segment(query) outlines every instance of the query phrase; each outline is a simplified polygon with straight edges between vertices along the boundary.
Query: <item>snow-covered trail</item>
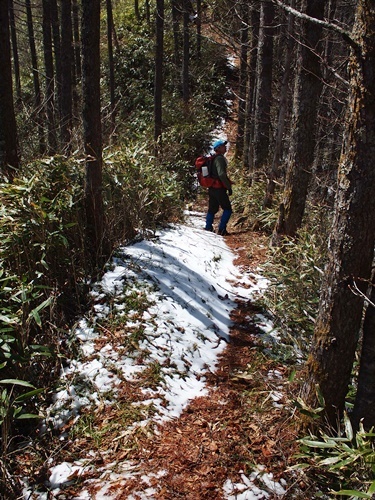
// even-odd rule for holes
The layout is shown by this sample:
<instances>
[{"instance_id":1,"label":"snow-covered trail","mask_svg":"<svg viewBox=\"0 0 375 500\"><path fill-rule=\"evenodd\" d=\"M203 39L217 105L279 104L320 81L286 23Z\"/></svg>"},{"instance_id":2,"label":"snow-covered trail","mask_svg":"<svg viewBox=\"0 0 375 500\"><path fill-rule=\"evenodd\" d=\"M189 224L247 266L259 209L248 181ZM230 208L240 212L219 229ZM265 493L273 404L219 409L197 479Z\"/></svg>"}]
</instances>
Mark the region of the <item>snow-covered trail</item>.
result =
<instances>
[{"instance_id":1,"label":"snow-covered trail","mask_svg":"<svg viewBox=\"0 0 375 500\"><path fill-rule=\"evenodd\" d=\"M236 306L236 300L251 300L267 286L266 280L253 273L244 274L233 263L235 257L221 236L203 230L203 213L186 212L186 224L176 224L160 231L153 238L120 248L111 262L101 281L93 289L94 313L80 320L74 333L81 343L82 358L70 362L61 375L61 389L56 393L54 405L49 410L44 427L51 425L61 430L67 421L78 421L82 410L105 404L109 408L114 404L123 384L133 381L152 365L159 367L158 386L144 389L144 399L139 403L145 408L143 418L122 431L128 436L136 428L154 425L177 418L193 398L206 395L205 375L208 370L214 371L219 355L230 340L231 312ZM73 462L58 463L50 458L48 492L32 492L25 479L25 498L44 499L56 498L73 478L80 477L81 490L75 499L116 499L116 494L111 491L136 474L132 462L115 462L103 450L104 466L93 469L92 461L93 453L89 448L83 456ZM109 326L103 329L102 324L114 317L122 326L122 336L131 336L134 331L143 333L137 339L137 350L124 349L127 338L115 342ZM137 295L148 300L142 314L127 305ZM232 496L227 483L222 493L228 498L268 498L268 496ZM134 498L153 498L155 490L146 488ZM61 432L61 442L68 441L69 436ZM154 471L159 475L162 483L163 471Z\"/></svg>"}]
</instances>

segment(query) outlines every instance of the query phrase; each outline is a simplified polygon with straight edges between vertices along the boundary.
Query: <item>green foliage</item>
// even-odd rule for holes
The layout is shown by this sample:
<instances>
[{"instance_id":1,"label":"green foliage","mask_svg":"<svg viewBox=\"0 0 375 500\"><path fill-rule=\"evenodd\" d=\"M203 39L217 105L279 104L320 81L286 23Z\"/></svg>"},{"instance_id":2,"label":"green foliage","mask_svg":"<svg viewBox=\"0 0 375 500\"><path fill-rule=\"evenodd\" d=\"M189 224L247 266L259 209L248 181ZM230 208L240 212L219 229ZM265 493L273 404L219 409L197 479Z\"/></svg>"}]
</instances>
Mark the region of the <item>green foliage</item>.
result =
<instances>
[{"instance_id":1,"label":"green foliage","mask_svg":"<svg viewBox=\"0 0 375 500\"><path fill-rule=\"evenodd\" d=\"M130 434L129 427L133 425L136 429L136 423L144 420L153 413L153 409L152 405L143 404L135 406L131 401L120 401L115 405L116 411L113 412L112 418L106 418L109 416L97 414L93 412L86 412L81 415L77 422L72 428L70 434L72 441L76 442L82 439L89 442L91 447L97 450L101 451L103 447L108 446L108 442L113 442L113 440L118 440L123 433Z\"/></svg>"},{"instance_id":2,"label":"green foliage","mask_svg":"<svg viewBox=\"0 0 375 500\"><path fill-rule=\"evenodd\" d=\"M293 468L302 468L310 470L310 475L314 475L320 486L325 489L334 485L334 490L330 492L335 495L349 496L351 498L372 498L375 491L375 434L372 429L366 433L361 423L358 432L354 433L349 417L345 413L344 420L344 430L341 435L332 436L322 432L319 437L311 435L300 440L301 452L299 456L300 464ZM301 462L307 458L308 462Z\"/></svg>"},{"instance_id":3,"label":"green foliage","mask_svg":"<svg viewBox=\"0 0 375 500\"><path fill-rule=\"evenodd\" d=\"M37 413L30 413L29 408L34 408L36 403L35 398L45 389L37 389L31 384L24 380L12 379L2 379L0 382L0 427L1 431L0 452L2 466L0 476L0 488L3 494L9 493L9 498L14 497L13 484L13 479L6 467L9 463L7 460L8 456L8 451L11 444L12 429L19 421L24 431L26 429L25 422L29 422L32 419L40 419ZM0 365L0 371L5 365L5 363Z\"/></svg>"},{"instance_id":4,"label":"green foliage","mask_svg":"<svg viewBox=\"0 0 375 500\"><path fill-rule=\"evenodd\" d=\"M139 26L137 30L129 31L126 35L126 43L122 44L115 53L115 72L117 100L122 103L119 109L119 119L126 119L132 113L144 116L143 129L148 125L150 118L152 122L153 110L154 65L154 42L147 32L146 27L142 30ZM124 27L119 35L124 36Z\"/></svg>"},{"instance_id":5,"label":"green foliage","mask_svg":"<svg viewBox=\"0 0 375 500\"><path fill-rule=\"evenodd\" d=\"M327 233L324 228L327 223L316 211L310 211L310 217L298 233L298 237L294 239L283 239L281 246L270 248L271 256L262 267L264 274L270 281L270 285L265 292L263 299L266 309L270 311L281 325L284 335L294 344L298 346L301 354L305 356L313 331L318 308L321 282L326 259L327 245Z\"/></svg>"},{"instance_id":6,"label":"green foliage","mask_svg":"<svg viewBox=\"0 0 375 500\"><path fill-rule=\"evenodd\" d=\"M2 446L2 453L6 453L8 445L9 431L10 424L14 420L23 420L33 418L39 418L39 415L35 414L26 413L24 407L25 401L32 399L43 391L43 389L37 389L26 381L14 379L4 379L0 381L0 385L7 385L0 393L0 424L2 432L2 438L1 442ZM29 390L26 392L20 392L15 390L15 387L25 387L33 390Z\"/></svg>"},{"instance_id":7,"label":"green foliage","mask_svg":"<svg viewBox=\"0 0 375 500\"><path fill-rule=\"evenodd\" d=\"M172 24L166 23L165 40L163 99L163 146L169 149L175 145L174 153L178 152L181 159L189 162L209 139L210 132L228 113L227 101L230 97L228 90L227 79L230 72L225 53L223 48L208 38L202 38L201 60L191 57L190 74L190 90L191 98L187 107L182 101L181 78L181 65L175 65L173 31L168 29ZM119 42L114 55L117 109L117 122L116 137L125 136L128 142L153 140L154 88L154 41L150 33L150 25L141 22L135 23L133 18L125 18L123 10L115 15L122 20L118 25L117 34ZM195 51L195 37L191 37L191 53ZM104 58L104 69L108 66ZM108 71L103 72L108 78Z\"/></svg>"},{"instance_id":8,"label":"green foliage","mask_svg":"<svg viewBox=\"0 0 375 500\"><path fill-rule=\"evenodd\" d=\"M108 155L105 160L104 175L104 182L107 225L107 230L109 238L114 244L127 238L134 236L136 231L144 235L146 231L155 229L159 225L170 220L177 220L181 214L183 194L181 185L178 181L175 173L159 162L143 148L128 145L121 150Z\"/></svg>"},{"instance_id":9,"label":"green foliage","mask_svg":"<svg viewBox=\"0 0 375 500\"><path fill-rule=\"evenodd\" d=\"M273 249L272 261L266 263L263 268L267 278L271 280L271 285L265 295L265 300L267 307L281 322L284 328L291 333L295 340L308 338L312 335L319 297L319 292L322 274L323 258L320 247L319 236L316 232L300 231L298 240L285 240L282 246Z\"/></svg>"},{"instance_id":10,"label":"green foliage","mask_svg":"<svg viewBox=\"0 0 375 500\"><path fill-rule=\"evenodd\" d=\"M35 415L42 390L35 387L51 385L51 377L58 374L57 356L70 355L63 350L67 345L68 325L76 316L82 304L87 302L86 292L91 269L87 267L84 248L85 220L83 197L84 165L80 158L56 156L26 165L13 184L0 184L0 193L0 377L5 385L1 392L0 410L2 433L2 452L5 456L18 421ZM180 218L183 196L181 185L175 173L159 162L143 148L129 145L122 150L108 153L104 162L103 191L106 221L105 231L112 248L137 234L144 235L163 223ZM130 335L129 342L137 342L145 333L140 329ZM141 298L128 296L130 305ZM23 390L27 383L33 386L31 392ZM0 485L6 482L5 475L0 481ZM28 429L23 425L20 433Z\"/></svg>"},{"instance_id":11,"label":"green foliage","mask_svg":"<svg viewBox=\"0 0 375 500\"><path fill-rule=\"evenodd\" d=\"M77 270L80 266L77 262L85 260L82 254L82 234L79 230L82 207L82 170L78 160L55 157L37 161L27 165L13 183L0 185L0 259L5 277L10 281L13 274L18 284L8 281L8 286L19 288L19 293L12 296L11 300L21 299L23 303L23 318L28 317L34 306L49 299L49 306L56 300L64 300L63 294L67 288L71 294L83 276ZM32 315L37 324L41 326L39 315L40 310L36 309Z\"/></svg>"},{"instance_id":12,"label":"green foliage","mask_svg":"<svg viewBox=\"0 0 375 500\"><path fill-rule=\"evenodd\" d=\"M308 347L313 331L318 308L321 281L326 260L328 227L330 220L330 215L320 208L316 209L312 205L308 205L304 223L296 238L283 240L280 246L270 248L268 259L262 266L262 274L270 280L270 284L263 295L262 306L273 314L274 323L283 336L284 343L297 346L301 355L306 356ZM248 186L248 179L238 171L236 176L241 180L235 185L236 190L235 211L243 214L249 226L266 232L271 235L275 227L278 217L278 201L280 194L278 189L275 194L273 207L269 209L262 208L267 185L263 182L257 181Z\"/></svg>"},{"instance_id":13,"label":"green foliage","mask_svg":"<svg viewBox=\"0 0 375 500\"><path fill-rule=\"evenodd\" d=\"M235 162L231 162L231 171L234 171L233 177L236 181L235 189L236 195L234 202L235 212L242 214L246 217L247 225L251 227L265 232L271 234L277 221L279 200L281 194L278 189L274 195L273 206L270 208L263 207L266 190L266 183L259 181L253 181L249 187L249 177Z\"/></svg>"},{"instance_id":14,"label":"green foliage","mask_svg":"<svg viewBox=\"0 0 375 500\"><path fill-rule=\"evenodd\" d=\"M24 386L17 383L5 385L2 392L3 444L4 454L10 441L11 429L20 415L32 414L41 390L34 388L48 386L59 369L58 357L67 355L67 332L72 320L87 307L88 284L92 276L85 253L84 160L76 153L69 158L60 155L30 161L24 164L13 183L0 186L0 378L33 385L32 391L24 392ZM191 57L190 76L190 101L187 106L182 103L180 64L175 63L172 24L166 18L163 102L163 142L160 154L155 159L153 139L154 85L154 25L135 19L133 6L118 1L113 7L118 44L114 53L117 107L116 128L111 138L115 146L104 153L103 178L103 195L105 211L105 238L109 243L109 252L137 235L146 236L159 226L181 218L185 196L194 193L195 178L192 174L191 166L195 157L211 143L211 131L228 115L227 79L231 77L223 47L206 38L202 38L202 58ZM25 69L22 85L24 99L17 116L23 158L36 158L40 149L31 75ZM104 123L109 100L107 56L103 42L102 95ZM78 119L74 124L72 147L82 148L81 125ZM128 334L128 349L146 334L141 327ZM154 365L150 371L150 383L159 376L158 366ZM78 87L75 116L80 116L81 101ZM38 110L46 134L44 110ZM191 51L195 54L196 37L191 37ZM103 15L102 30L105 34L106 21ZM145 5L140 5L142 18Z\"/></svg>"},{"instance_id":15,"label":"green foliage","mask_svg":"<svg viewBox=\"0 0 375 500\"><path fill-rule=\"evenodd\" d=\"M79 303L77 289L84 276L82 248L78 224L78 215L82 195L80 165L73 160L68 161L63 156L36 161L25 166L13 183L4 183L0 185L0 369L0 383L5 386L1 391L0 406L2 437L1 456L6 457L12 442L11 436L16 427L21 435L29 429L25 422L37 417L42 389L36 388L46 385L56 371L56 359L54 353L59 347L56 324L62 325L71 314L71 309ZM6 483L6 471L2 469L1 484ZM69 310L64 306L69 303Z\"/></svg>"}]
</instances>

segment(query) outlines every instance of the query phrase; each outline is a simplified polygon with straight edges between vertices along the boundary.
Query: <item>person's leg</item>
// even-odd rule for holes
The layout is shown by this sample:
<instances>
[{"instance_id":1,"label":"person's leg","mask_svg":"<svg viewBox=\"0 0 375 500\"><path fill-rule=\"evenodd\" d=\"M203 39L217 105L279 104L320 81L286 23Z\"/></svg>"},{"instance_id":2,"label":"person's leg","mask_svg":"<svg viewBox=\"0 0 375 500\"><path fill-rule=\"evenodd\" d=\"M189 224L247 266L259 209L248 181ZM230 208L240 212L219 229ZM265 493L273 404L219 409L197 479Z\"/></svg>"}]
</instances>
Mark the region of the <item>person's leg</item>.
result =
<instances>
[{"instance_id":1,"label":"person's leg","mask_svg":"<svg viewBox=\"0 0 375 500\"><path fill-rule=\"evenodd\" d=\"M226 230L227 224L230 218L232 213L232 209L230 200L228 195L225 189L220 189L218 195L220 205L223 210L223 213L221 217L220 224L219 222L218 234L225 235L227 231Z\"/></svg>"},{"instance_id":2,"label":"person's leg","mask_svg":"<svg viewBox=\"0 0 375 500\"><path fill-rule=\"evenodd\" d=\"M213 225L215 214L211 213L212 212L207 212L206 219L206 221L205 230L209 231L213 231Z\"/></svg>"},{"instance_id":3,"label":"person's leg","mask_svg":"<svg viewBox=\"0 0 375 500\"><path fill-rule=\"evenodd\" d=\"M232 210L227 209L225 210L224 210L221 218L218 230L218 234L224 236L228 234L226 227L229 220L231 216L232 212Z\"/></svg>"},{"instance_id":4,"label":"person's leg","mask_svg":"<svg viewBox=\"0 0 375 500\"><path fill-rule=\"evenodd\" d=\"M215 216L219 209L219 202L216 197L215 194L216 194L214 189L210 187L209 192L209 202L208 211L206 217L206 223L205 230L212 231L213 231L213 224Z\"/></svg>"}]
</instances>

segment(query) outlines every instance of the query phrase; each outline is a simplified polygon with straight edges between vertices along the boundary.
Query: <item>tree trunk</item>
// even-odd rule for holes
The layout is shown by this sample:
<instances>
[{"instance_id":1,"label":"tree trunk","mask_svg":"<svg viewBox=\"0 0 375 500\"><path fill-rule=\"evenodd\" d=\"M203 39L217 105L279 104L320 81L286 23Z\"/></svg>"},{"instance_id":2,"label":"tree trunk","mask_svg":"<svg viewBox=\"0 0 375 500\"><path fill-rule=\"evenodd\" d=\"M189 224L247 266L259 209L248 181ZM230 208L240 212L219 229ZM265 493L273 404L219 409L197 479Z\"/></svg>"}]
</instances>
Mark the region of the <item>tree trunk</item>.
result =
<instances>
[{"instance_id":1,"label":"tree trunk","mask_svg":"<svg viewBox=\"0 0 375 500\"><path fill-rule=\"evenodd\" d=\"M147 24L150 24L151 20L150 5L150 4L149 0L145 0L146 17Z\"/></svg>"},{"instance_id":2,"label":"tree trunk","mask_svg":"<svg viewBox=\"0 0 375 500\"><path fill-rule=\"evenodd\" d=\"M363 328L363 334L362 347L360 361L360 367L357 386L357 390L353 414L353 428L358 429L360 421L363 419L363 425L366 430L370 430L370 428L375 426L375 334L375 276L373 276L370 298L371 303L367 306Z\"/></svg>"},{"instance_id":3,"label":"tree trunk","mask_svg":"<svg viewBox=\"0 0 375 500\"><path fill-rule=\"evenodd\" d=\"M80 45L79 22L79 8L77 0L73 0L72 4L73 28L73 36L74 58L74 85L80 80L81 76L81 60Z\"/></svg>"},{"instance_id":4,"label":"tree trunk","mask_svg":"<svg viewBox=\"0 0 375 500\"><path fill-rule=\"evenodd\" d=\"M102 194L102 140L100 102L100 0L82 0L82 82L83 104L84 146L86 156L85 197L87 233L86 234L87 254L93 266L100 264L102 260L104 214Z\"/></svg>"},{"instance_id":5,"label":"tree trunk","mask_svg":"<svg viewBox=\"0 0 375 500\"><path fill-rule=\"evenodd\" d=\"M163 75L163 63L164 41L164 0L157 0L156 5L156 35L155 58L155 74L154 97L154 136L156 152L157 154L160 150L162 134L162 97Z\"/></svg>"},{"instance_id":6,"label":"tree trunk","mask_svg":"<svg viewBox=\"0 0 375 500\"><path fill-rule=\"evenodd\" d=\"M269 157L270 133L271 118L270 114L272 95L272 78L273 56L273 36L274 30L273 26L274 12L274 7L272 3L265 0L261 2L260 27L258 47L257 76L257 84L255 112L254 155L253 165L255 172L263 170L267 165Z\"/></svg>"},{"instance_id":7,"label":"tree trunk","mask_svg":"<svg viewBox=\"0 0 375 500\"><path fill-rule=\"evenodd\" d=\"M13 60L15 80L17 97L18 100L21 100L22 96L21 95L21 88L20 69L18 51L18 47L16 29L13 0L8 0L9 4L9 16L11 36L12 44Z\"/></svg>"},{"instance_id":8,"label":"tree trunk","mask_svg":"<svg viewBox=\"0 0 375 500\"><path fill-rule=\"evenodd\" d=\"M285 216L281 224L275 230L275 242L284 235L294 237L301 224L304 213L309 182L311 174L316 141L315 140L316 122L319 99L322 89L321 69L319 55L322 28L318 25L305 20L302 21L304 37L299 47L294 95L291 147L288 161L283 206ZM321 19L324 13L325 0L307 0L306 14L317 19Z\"/></svg>"},{"instance_id":9,"label":"tree trunk","mask_svg":"<svg viewBox=\"0 0 375 500\"><path fill-rule=\"evenodd\" d=\"M196 48L197 60L199 64L201 62L201 58L202 36L202 2L201 0L197 0L196 3L196 42L197 46Z\"/></svg>"},{"instance_id":10,"label":"tree trunk","mask_svg":"<svg viewBox=\"0 0 375 500\"><path fill-rule=\"evenodd\" d=\"M294 42L294 37L292 36L294 23L294 16L288 13L288 26L286 35L284 72L281 85L280 93L278 118L273 156L270 173L268 179L265 197L263 204L263 208L270 208L272 205L275 188L275 180L280 177L280 167L282 152L283 140L285 125L285 121L288 108L289 88L289 83L292 71L292 66ZM294 7L294 0L291 6Z\"/></svg>"},{"instance_id":11,"label":"tree trunk","mask_svg":"<svg viewBox=\"0 0 375 500\"><path fill-rule=\"evenodd\" d=\"M189 86L189 70L190 48L189 25L189 0L183 0L183 50L182 73L182 95L185 105L187 105L190 97Z\"/></svg>"},{"instance_id":12,"label":"tree trunk","mask_svg":"<svg viewBox=\"0 0 375 500\"><path fill-rule=\"evenodd\" d=\"M174 49L174 60L176 68L180 68L180 43L179 20L179 13L177 5L177 0L171 0L172 18L172 27L173 31Z\"/></svg>"},{"instance_id":13,"label":"tree trunk","mask_svg":"<svg viewBox=\"0 0 375 500\"><path fill-rule=\"evenodd\" d=\"M240 74L238 98L238 119L236 143L236 157L240 159L243 155L244 144L245 124L246 101L247 81L249 75L248 68L248 54L249 32L249 6L245 2L241 7L241 29L240 40L241 44L240 53Z\"/></svg>"},{"instance_id":14,"label":"tree trunk","mask_svg":"<svg viewBox=\"0 0 375 500\"><path fill-rule=\"evenodd\" d=\"M338 189L329 247L329 260L325 273L311 352L307 364L308 374L303 393L306 400L314 405L315 400L315 386L319 386L325 401L325 410L328 421L331 425L336 425L337 416L341 416L350 379L363 315L364 300L360 293L366 293L374 255L375 227L373 216L375 212L375 171L373 163L375 152L375 52L375 7L372 0L359 0L353 34L355 42L350 61L350 92L344 139L338 175Z\"/></svg>"},{"instance_id":15,"label":"tree trunk","mask_svg":"<svg viewBox=\"0 0 375 500\"><path fill-rule=\"evenodd\" d=\"M340 158L344 125L348 87L347 83L348 77L346 69L349 55L349 44L343 44L338 36L327 36L324 42L324 48L322 74L325 84L323 88L318 112L319 120L317 126L317 146L314 156L313 173L314 179L312 185L320 201L332 206L333 192L328 184L332 184L332 180L337 176L337 171ZM343 23L343 11L341 3L336 8L337 0L329 0L326 5L325 19L330 22ZM344 79L342 80L333 73L332 68L339 68L343 67L338 75ZM340 63L345 60L344 66Z\"/></svg>"},{"instance_id":16,"label":"tree trunk","mask_svg":"<svg viewBox=\"0 0 375 500\"><path fill-rule=\"evenodd\" d=\"M73 119L79 114L78 108L79 106L78 83L80 82L82 73L81 68L81 47L80 42L79 19L79 6L77 0L72 0L72 17L73 39L73 57L74 59L72 71L72 95L73 101L72 105Z\"/></svg>"},{"instance_id":17,"label":"tree trunk","mask_svg":"<svg viewBox=\"0 0 375 500\"><path fill-rule=\"evenodd\" d=\"M71 4L71 0L65 0L62 2L61 15L61 67L62 72L61 89L61 124L60 128L62 145L68 153L71 149L72 109L73 98L72 93L72 78L73 56L72 18Z\"/></svg>"},{"instance_id":18,"label":"tree trunk","mask_svg":"<svg viewBox=\"0 0 375 500\"><path fill-rule=\"evenodd\" d=\"M17 130L13 100L10 39L8 11L8 2L0 1L0 101L0 165L3 172L12 180L15 172L19 165L17 134Z\"/></svg>"},{"instance_id":19,"label":"tree trunk","mask_svg":"<svg viewBox=\"0 0 375 500\"><path fill-rule=\"evenodd\" d=\"M53 56L52 46L51 25L51 5L50 0L42 0L43 10L43 21L42 25L43 31L43 47L45 66L46 94L45 98L46 104L46 110L48 134L48 151L51 153L55 153L57 149L56 133L54 111L54 79Z\"/></svg>"},{"instance_id":20,"label":"tree trunk","mask_svg":"<svg viewBox=\"0 0 375 500\"><path fill-rule=\"evenodd\" d=\"M55 79L54 83L55 99L55 121L61 121L62 91L62 52L60 32L59 13L58 5L56 0L50 0L50 7L51 25L53 45L54 52L55 70ZM61 11L65 8L64 6L65 2L63 0ZM61 23L63 26L63 21Z\"/></svg>"},{"instance_id":21,"label":"tree trunk","mask_svg":"<svg viewBox=\"0 0 375 500\"><path fill-rule=\"evenodd\" d=\"M138 22L139 20L140 22L140 17L139 4L139 0L134 0L134 10L135 16Z\"/></svg>"},{"instance_id":22,"label":"tree trunk","mask_svg":"<svg viewBox=\"0 0 375 500\"><path fill-rule=\"evenodd\" d=\"M34 33L32 12L31 7L31 0L25 0L25 4L27 16L28 36L30 49L31 59L34 90L35 118L37 123L39 142L39 151L42 156L45 153L46 147L43 124L41 113L42 109L39 75Z\"/></svg>"},{"instance_id":23,"label":"tree trunk","mask_svg":"<svg viewBox=\"0 0 375 500\"><path fill-rule=\"evenodd\" d=\"M248 58L249 62L246 97L245 118L244 152L243 157L243 168L249 172L249 178L253 168L253 146L254 124L254 108L255 92L256 72L257 52L259 32L259 12L253 5L251 12L251 42L249 48L249 54Z\"/></svg>"},{"instance_id":24,"label":"tree trunk","mask_svg":"<svg viewBox=\"0 0 375 500\"><path fill-rule=\"evenodd\" d=\"M115 129L115 114L116 110L115 93L115 76L114 69L113 46L113 24L112 1L110 0L106 0L107 14L107 35L108 49L109 71L110 95L110 124L111 122L110 131L110 135L112 135Z\"/></svg>"}]
</instances>

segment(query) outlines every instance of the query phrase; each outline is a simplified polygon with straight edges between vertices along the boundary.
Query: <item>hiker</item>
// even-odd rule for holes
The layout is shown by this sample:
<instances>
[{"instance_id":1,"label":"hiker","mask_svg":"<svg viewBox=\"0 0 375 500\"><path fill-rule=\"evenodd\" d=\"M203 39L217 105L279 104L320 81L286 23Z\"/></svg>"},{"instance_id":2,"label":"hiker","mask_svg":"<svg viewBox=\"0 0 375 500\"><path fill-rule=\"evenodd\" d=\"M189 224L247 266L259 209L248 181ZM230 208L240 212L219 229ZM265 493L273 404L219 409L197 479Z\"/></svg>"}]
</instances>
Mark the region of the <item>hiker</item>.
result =
<instances>
[{"instance_id":1,"label":"hiker","mask_svg":"<svg viewBox=\"0 0 375 500\"><path fill-rule=\"evenodd\" d=\"M219 187L211 187L208 189L209 195L209 199L208 210L206 218L206 223L205 230L209 231L213 231L213 224L215 216L221 206L223 212L219 223L218 234L224 236L229 235L226 228L232 212L231 202L229 198L232 194L232 182L227 175L227 160L224 156L227 150L227 141L219 139L212 145L215 153L215 157L212 164L212 177L219 179Z\"/></svg>"}]
</instances>

